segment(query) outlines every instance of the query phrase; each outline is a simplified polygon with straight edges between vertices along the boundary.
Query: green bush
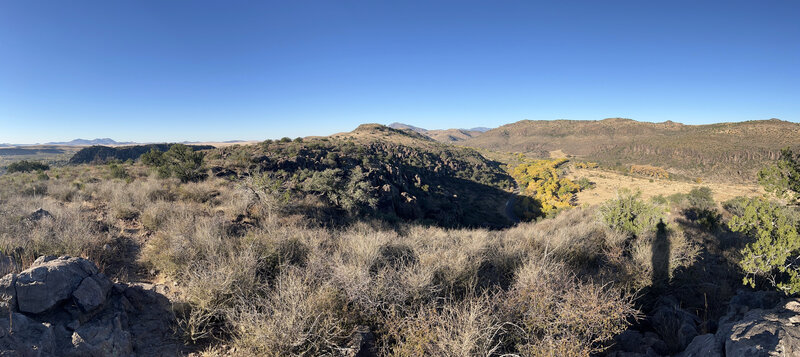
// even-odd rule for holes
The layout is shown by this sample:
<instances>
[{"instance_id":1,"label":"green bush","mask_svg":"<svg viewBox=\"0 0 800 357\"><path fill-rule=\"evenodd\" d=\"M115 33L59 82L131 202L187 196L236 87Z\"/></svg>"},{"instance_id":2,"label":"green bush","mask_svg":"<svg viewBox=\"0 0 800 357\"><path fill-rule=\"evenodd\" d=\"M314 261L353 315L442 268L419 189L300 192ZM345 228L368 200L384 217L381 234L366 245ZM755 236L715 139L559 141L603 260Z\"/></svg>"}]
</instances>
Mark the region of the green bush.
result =
<instances>
[{"instance_id":1,"label":"green bush","mask_svg":"<svg viewBox=\"0 0 800 357\"><path fill-rule=\"evenodd\" d=\"M708 187L695 187L685 196L689 206L690 207L697 210L712 210L716 209L716 203L713 198L713 194L712 190Z\"/></svg>"},{"instance_id":2,"label":"green bush","mask_svg":"<svg viewBox=\"0 0 800 357\"><path fill-rule=\"evenodd\" d=\"M646 232L656 230L656 226L664 217L664 209L658 206L648 203L641 199L641 193L625 190L621 190L616 198L608 201L599 207L600 220L609 227L619 232L634 235L639 235Z\"/></svg>"},{"instance_id":3,"label":"green bush","mask_svg":"<svg viewBox=\"0 0 800 357\"><path fill-rule=\"evenodd\" d=\"M365 208L374 208L377 203L377 199L369 182L365 172L358 166L346 177L341 169L329 169L315 172L303 182L302 189L307 192L317 194L325 198L332 204L342 209L351 214L355 214Z\"/></svg>"},{"instance_id":4,"label":"green bush","mask_svg":"<svg viewBox=\"0 0 800 357\"><path fill-rule=\"evenodd\" d=\"M734 215L728 223L730 230L746 234L752 241L741 250L742 258L739 264L746 274L744 283L754 287L763 280L779 290L789 294L800 293L800 264L797 257L800 253L800 233L798 233L798 224L800 217L796 207L786 206L770 201L765 198L745 199L740 198L726 203L726 208ZM780 159L774 164L763 169L758 173L758 181L768 192L772 192L790 202L796 202L800 186L800 160L789 148L782 150Z\"/></svg>"},{"instance_id":5,"label":"green bush","mask_svg":"<svg viewBox=\"0 0 800 357\"><path fill-rule=\"evenodd\" d=\"M780 159L773 165L767 166L758 172L758 183L763 186L767 192L775 193L778 197L785 198L791 201L797 201L800 193L800 158L788 148L782 150Z\"/></svg>"},{"instance_id":6,"label":"green bush","mask_svg":"<svg viewBox=\"0 0 800 357\"><path fill-rule=\"evenodd\" d=\"M32 161L23 160L13 163L9 164L7 167L7 173L22 172L26 172L37 171L42 170L42 171L50 169L49 165L43 163Z\"/></svg>"},{"instance_id":7,"label":"green bush","mask_svg":"<svg viewBox=\"0 0 800 357\"><path fill-rule=\"evenodd\" d=\"M109 167L110 173L112 178L124 179L128 179L129 175L125 169L125 168L115 163L113 163L109 165Z\"/></svg>"},{"instance_id":8,"label":"green bush","mask_svg":"<svg viewBox=\"0 0 800 357\"><path fill-rule=\"evenodd\" d=\"M585 177L581 177L574 182L579 186L581 191L589 189L592 189L596 187L596 184Z\"/></svg>"},{"instance_id":9,"label":"green bush","mask_svg":"<svg viewBox=\"0 0 800 357\"><path fill-rule=\"evenodd\" d=\"M204 153L198 151L194 151L191 147L181 144L173 144L168 151L163 152L153 149L141 157L142 163L151 167L155 167L160 177L165 178L173 176L184 182L194 182L202 180L206 177L205 169L203 165Z\"/></svg>"},{"instance_id":10,"label":"green bush","mask_svg":"<svg viewBox=\"0 0 800 357\"><path fill-rule=\"evenodd\" d=\"M800 216L796 210L762 198L756 198L745 201L739 200L736 205L741 205L738 215L734 215L728 223L729 228L735 232L742 232L753 240L742 250L742 259L739 264L746 274L744 280L745 284L755 287L762 279L778 289L788 294L794 294L800 292L800 266L796 258L800 253L800 234L798 234L798 224Z\"/></svg>"},{"instance_id":11,"label":"green bush","mask_svg":"<svg viewBox=\"0 0 800 357\"><path fill-rule=\"evenodd\" d=\"M682 207L683 214L689 219L711 230L715 230L718 228L722 218L718 211L716 202L713 198L713 193L711 189L707 187L696 187L690 191L678 205Z\"/></svg>"}]
</instances>

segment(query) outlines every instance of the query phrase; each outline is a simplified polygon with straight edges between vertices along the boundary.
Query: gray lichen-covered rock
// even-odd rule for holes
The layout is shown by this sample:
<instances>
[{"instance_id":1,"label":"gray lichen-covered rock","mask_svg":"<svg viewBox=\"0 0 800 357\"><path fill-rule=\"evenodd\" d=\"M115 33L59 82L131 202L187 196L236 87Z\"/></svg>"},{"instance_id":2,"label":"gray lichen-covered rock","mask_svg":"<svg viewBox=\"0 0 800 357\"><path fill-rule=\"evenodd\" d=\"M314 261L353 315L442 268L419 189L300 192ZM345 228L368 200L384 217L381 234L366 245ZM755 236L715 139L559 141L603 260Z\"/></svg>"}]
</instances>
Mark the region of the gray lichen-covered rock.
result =
<instances>
[{"instance_id":1,"label":"gray lichen-covered rock","mask_svg":"<svg viewBox=\"0 0 800 357\"><path fill-rule=\"evenodd\" d=\"M175 321L169 300L161 293L165 291L159 286L146 284L138 285L114 284L87 259L66 257L42 257L36 260L32 266L18 275L9 274L0 279L0 294L7 297L0 302L4 311L0 318L0 355L47 356L177 356L181 346L173 334Z\"/></svg>"},{"instance_id":2,"label":"gray lichen-covered rock","mask_svg":"<svg viewBox=\"0 0 800 357\"><path fill-rule=\"evenodd\" d=\"M96 266L88 260L64 256L59 258L51 257L39 257L31 267L18 275L15 283L19 312L38 314L46 311L68 299L85 278L98 273Z\"/></svg>"},{"instance_id":3,"label":"gray lichen-covered rock","mask_svg":"<svg viewBox=\"0 0 800 357\"><path fill-rule=\"evenodd\" d=\"M732 324L728 334L726 329L725 344L725 356L731 357L748 356L800 356L800 303L795 300L790 300L771 309L756 309L749 311L739 320Z\"/></svg>"}]
</instances>

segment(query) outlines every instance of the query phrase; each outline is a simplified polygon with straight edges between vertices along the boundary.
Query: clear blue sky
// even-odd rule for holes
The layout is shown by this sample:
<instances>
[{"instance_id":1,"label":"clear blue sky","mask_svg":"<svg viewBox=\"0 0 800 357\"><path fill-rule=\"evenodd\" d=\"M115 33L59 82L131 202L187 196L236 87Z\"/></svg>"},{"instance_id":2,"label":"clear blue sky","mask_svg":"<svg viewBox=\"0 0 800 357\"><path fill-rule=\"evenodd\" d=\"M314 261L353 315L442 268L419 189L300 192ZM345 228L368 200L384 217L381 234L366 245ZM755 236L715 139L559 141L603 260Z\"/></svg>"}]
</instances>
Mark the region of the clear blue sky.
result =
<instances>
[{"instance_id":1,"label":"clear blue sky","mask_svg":"<svg viewBox=\"0 0 800 357\"><path fill-rule=\"evenodd\" d=\"M398 121L429 128L496 126L524 119L595 119L625 117L646 121L672 121L699 123L773 118L800 122L800 1L479 1L226 1L136 0L120 1L0 0L0 142L25 143L100 137L137 141L257 139L319 135L351 130L362 122L388 123Z\"/></svg>"}]
</instances>

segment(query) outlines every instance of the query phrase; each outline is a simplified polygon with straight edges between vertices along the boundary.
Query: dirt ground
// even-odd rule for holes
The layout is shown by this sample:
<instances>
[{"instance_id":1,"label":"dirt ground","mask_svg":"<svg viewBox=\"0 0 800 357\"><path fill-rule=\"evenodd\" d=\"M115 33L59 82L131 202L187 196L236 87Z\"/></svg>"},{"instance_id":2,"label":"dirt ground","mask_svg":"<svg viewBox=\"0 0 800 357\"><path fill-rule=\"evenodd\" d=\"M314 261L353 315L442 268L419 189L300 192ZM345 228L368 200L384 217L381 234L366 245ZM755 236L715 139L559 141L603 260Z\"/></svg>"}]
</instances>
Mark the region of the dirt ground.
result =
<instances>
[{"instance_id":1,"label":"dirt ground","mask_svg":"<svg viewBox=\"0 0 800 357\"><path fill-rule=\"evenodd\" d=\"M596 205L614 197L620 188L637 189L642 192L642 197L647 199L653 196L662 195L666 196L676 193L688 193L692 188L706 186L712 189L716 202L723 202L738 196L758 196L765 193L755 182L751 184L731 184L711 182L693 183L689 182L653 179L629 176L614 172L595 169L572 169L566 176L573 180L585 177L596 184L596 188L583 191L577 194L578 205Z\"/></svg>"}]
</instances>

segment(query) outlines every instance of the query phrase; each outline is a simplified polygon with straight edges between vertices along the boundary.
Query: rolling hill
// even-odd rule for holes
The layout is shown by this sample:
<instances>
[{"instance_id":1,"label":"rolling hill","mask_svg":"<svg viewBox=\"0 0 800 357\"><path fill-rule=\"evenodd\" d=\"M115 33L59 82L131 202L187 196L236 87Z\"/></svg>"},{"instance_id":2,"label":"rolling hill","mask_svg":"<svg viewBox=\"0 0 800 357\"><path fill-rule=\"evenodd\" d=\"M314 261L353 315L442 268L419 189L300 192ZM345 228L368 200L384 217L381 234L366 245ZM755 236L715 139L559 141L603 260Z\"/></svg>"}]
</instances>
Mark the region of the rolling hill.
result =
<instances>
[{"instance_id":1,"label":"rolling hill","mask_svg":"<svg viewBox=\"0 0 800 357\"><path fill-rule=\"evenodd\" d=\"M216 148L208 153L207 158L213 172L246 177L258 172L281 176L279 180L295 187L308 186L313 178L327 173L337 176L330 181L353 179L354 172L363 172L370 188L369 193L377 202L374 214L395 219L424 222L446 227L476 227L501 228L512 224L501 210L513 186L513 179L494 161L489 160L473 149L444 144L411 130L399 130L376 124L363 124L353 131L325 137L311 137L293 141L266 141L260 144Z\"/></svg>"},{"instance_id":2,"label":"rolling hill","mask_svg":"<svg viewBox=\"0 0 800 357\"><path fill-rule=\"evenodd\" d=\"M788 146L800 149L800 124L775 119L703 125L686 125L670 121L659 123L639 122L631 119L614 118L594 121L557 120L549 121L535 121L525 120L505 125L464 141L462 145L501 151L524 152L545 158L552 151L560 150L566 154L601 163L602 165L621 168L633 164L647 164L663 167L672 172L687 176L726 181L753 180L758 169L771 160L777 159L781 149Z\"/></svg>"},{"instance_id":3,"label":"rolling hill","mask_svg":"<svg viewBox=\"0 0 800 357\"><path fill-rule=\"evenodd\" d=\"M398 123L393 123L387 126L394 129L406 130L413 131L426 136L437 141L447 143L459 142L478 136L491 129L482 127L468 129L453 129L431 130L426 129L406 124Z\"/></svg>"}]
</instances>

